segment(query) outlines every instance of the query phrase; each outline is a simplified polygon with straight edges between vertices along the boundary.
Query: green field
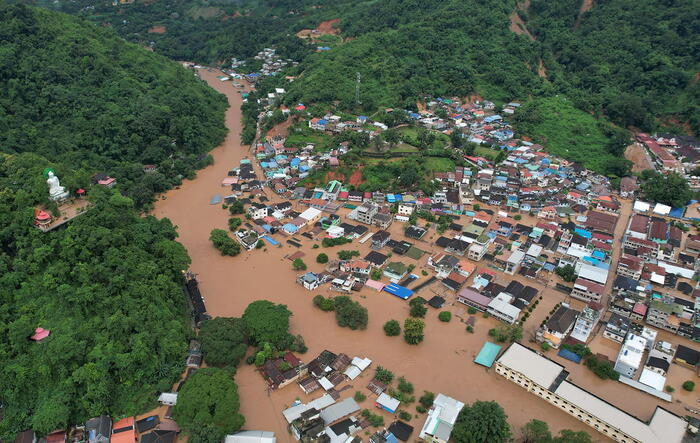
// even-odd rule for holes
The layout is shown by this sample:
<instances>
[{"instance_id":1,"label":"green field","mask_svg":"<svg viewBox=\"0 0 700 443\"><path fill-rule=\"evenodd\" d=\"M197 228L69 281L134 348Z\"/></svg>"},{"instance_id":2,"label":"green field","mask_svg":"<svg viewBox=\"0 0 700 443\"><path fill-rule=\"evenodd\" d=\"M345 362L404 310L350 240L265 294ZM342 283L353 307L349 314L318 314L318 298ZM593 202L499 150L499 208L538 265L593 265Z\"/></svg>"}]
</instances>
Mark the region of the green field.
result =
<instances>
[{"instance_id":1,"label":"green field","mask_svg":"<svg viewBox=\"0 0 700 443\"><path fill-rule=\"evenodd\" d=\"M597 172L603 172L606 165L610 160L615 158L605 149L609 141L603 129L603 123L595 117L574 107L570 101L563 97L551 97L530 100L516 116L515 127L518 134L531 137L533 141L542 144L550 153L581 164Z\"/></svg>"},{"instance_id":2,"label":"green field","mask_svg":"<svg viewBox=\"0 0 700 443\"><path fill-rule=\"evenodd\" d=\"M454 161L448 158L440 157L428 157L423 159L423 164L426 169L431 172L445 172L454 171L456 165L455 165Z\"/></svg>"},{"instance_id":3,"label":"green field","mask_svg":"<svg viewBox=\"0 0 700 443\"><path fill-rule=\"evenodd\" d=\"M493 161L494 160L495 160L498 155L499 151L494 149L483 147L478 145L475 149L475 155L483 157Z\"/></svg>"},{"instance_id":4,"label":"green field","mask_svg":"<svg viewBox=\"0 0 700 443\"><path fill-rule=\"evenodd\" d=\"M288 129L289 134L286 140L286 145L293 147L303 147L309 144L315 144L315 150L323 152L329 150L331 146L332 137L321 132L312 130L303 124L296 124Z\"/></svg>"}]
</instances>

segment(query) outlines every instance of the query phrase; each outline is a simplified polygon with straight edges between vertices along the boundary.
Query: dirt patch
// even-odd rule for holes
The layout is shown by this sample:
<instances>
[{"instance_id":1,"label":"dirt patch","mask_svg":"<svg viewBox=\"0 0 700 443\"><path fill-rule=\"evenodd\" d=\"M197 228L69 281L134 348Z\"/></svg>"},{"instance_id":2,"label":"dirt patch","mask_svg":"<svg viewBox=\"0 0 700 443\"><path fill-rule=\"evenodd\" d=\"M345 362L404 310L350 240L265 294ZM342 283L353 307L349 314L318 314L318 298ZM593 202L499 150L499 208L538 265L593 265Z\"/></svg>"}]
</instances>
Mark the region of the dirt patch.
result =
<instances>
[{"instance_id":1,"label":"dirt patch","mask_svg":"<svg viewBox=\"0 0 700 443\"><path fill-rule=\"evenodd\" d=\"M653 166L649 162L648 156L644 150L640 145L636 144L632 144L627 147L624 154L625 158L633 163L632 172L640 172L647 169L654 169Z\"/></svg>"},{"instance_id":2,"label":"dirt patch","mask_svg":"<svg viewBox=\"0 0 700 443\"><path fill-rule=\"evenodd\" d=\"M527 11L530 5L530 0L525 0L525 1L518 3L513 11L510 15L510 25L509 27L510 31L515 33L519 35L526 35L531 41L535 40L534 36L529 32L526 25L519 15L518 16L518 11Z\"/></svg>"},{"instance_id":3,"label":"dirt patch","mask_svg":"<svg viewBox=\"0 0 700 443\"><path fill-rule=\"evenodd\" d=\"M584 14L592 8L593 4L593 0L583 0L583 1L580 8L578 16L574 25L574 29L578 28L580 24L583 14Z\"/></svg>"},{"instance_id":4,"label":"dirt patch","mask_svg":"<svg viewBox=\"0 0 700 443\"><path fill-rule=\"evenodd\" d=\"M287 120L276 125L271 129L270 129L266 135L269 137L277 136L288 137L288 129L292 123L292 119L288 118Z\"/></svg>"},{"instance_id":5,"label":"dirt patch","mask_svg":"<svg viewBox=\"0 0 700 443\"><path fill-rule=\"evenodd\" d=\"M365 182L362 176L362 167L358 167L353 171L352 175L348 178L343 174L337 172L329 171L326 175L326 182L333 180L337 180L345 183L352 186L356 187Z\"/></svg>"},{"instance_id":6,"label":"dirt patch","mask_svg":"<svg viewBox=\"0 0 700 443\"><path fill-rule=\"evenodd\" d=\"M538 65L537 73L539 77L546 79L547 77L547 75L545 67L542 59L540 59Z\"/></svg>"},{"instance_id":7,"label":"dirt patch","mask_svg":"<svg viewBox=\"0 0 700 443\"><path fill-rule=\"evenodd\" d=\"M298 38L314 40L324 35L337 35L340 33L340 29L337 26L340 21L339 19L335 19L322 22L314 29L303 29L299 31L295 34Z\"/></svg>"},{"instance_id":8,"label":"dirt patch","mask_svg":"<svg viewBox=\"0 0 700 443\"><path fill-rule=\"evenodd\" d=\"M160 34L165 34L166 32L166 27L164 26L152 26L148 31L149 33Z\"/></svg>"},{"instance_id":9,"label":"dirt patch","mask_svg":"<svg viewBox=\"0 0 700 443\"><path fill-rule=\"evenodd\" d=\"M315 30L318 34L329 34L336 35L340 33L340 29L336 26L340 23L340 19L335 19L331 20L328 20L320 23Z\"/></svg>"}]
</instances>

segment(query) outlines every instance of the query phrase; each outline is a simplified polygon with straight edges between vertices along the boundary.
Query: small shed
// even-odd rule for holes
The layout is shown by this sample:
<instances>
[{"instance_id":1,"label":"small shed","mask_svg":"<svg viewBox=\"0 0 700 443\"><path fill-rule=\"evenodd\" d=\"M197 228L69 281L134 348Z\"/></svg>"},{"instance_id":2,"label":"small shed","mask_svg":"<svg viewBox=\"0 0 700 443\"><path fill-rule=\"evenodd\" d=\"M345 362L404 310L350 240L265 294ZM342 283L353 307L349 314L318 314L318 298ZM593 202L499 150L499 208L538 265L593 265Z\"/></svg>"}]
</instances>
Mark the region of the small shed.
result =
<instances>
[{"instance_id":1,"label":"small shed","mask_svg":"<svg viewBox=\"0 0 700 443\"><path fill-rule=\"evenodd\" d=\"M167 393L163 392L165 393L161 393L158 399L159 402L164 405L171 406L176 405L178 396L178 395L179 394L170 392Z\"/></svg>"},{"instance_id":2,"label":"small shed","mask_svg":"<svg viewBox=\"0 0 700 443\"><path fill-rule=\"evenodd\" d=\"M379 408L387 411L391 413L395 413L399 406L401 402L397 399L392 397L385 393L381 393L375 402L375 406Z\"/></svg>"},{"instance_id":3,"label":"small shed","mask_svg":"<svg viewBox=\"0 0 700 443\"><path fill-rule=\"evenodd\" d=\"M490 342L486 342L482 347L476 358L475 357L474 362L485 367L490 368L493 364L499 353L502 347Z\"/></svg>"}]
</instances>

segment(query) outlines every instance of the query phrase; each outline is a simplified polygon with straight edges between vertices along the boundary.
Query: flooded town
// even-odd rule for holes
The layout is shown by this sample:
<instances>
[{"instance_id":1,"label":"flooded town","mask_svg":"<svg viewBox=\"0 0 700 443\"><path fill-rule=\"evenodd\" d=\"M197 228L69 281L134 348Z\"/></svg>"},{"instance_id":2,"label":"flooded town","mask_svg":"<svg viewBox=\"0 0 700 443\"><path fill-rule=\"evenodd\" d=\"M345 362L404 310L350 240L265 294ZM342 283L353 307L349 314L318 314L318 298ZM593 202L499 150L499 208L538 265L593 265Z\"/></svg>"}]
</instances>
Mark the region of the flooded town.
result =
<instances>
[{"instance_id":1,"label":"flooded town","mask_svg":"<svg viewBox=\"0 0 700 443\"><path fill-rule=\"evenodd\" d=\"M198 74L231 101L225 120L230 130L225 143L213 151L214 164L157 201L153 214L168 218L177 226L180 241L187 247L208 315L237 317L249 303L260 298L287 305L292 312L291 333L303 335L309 352L293 357L303 363L305 375L283 385L253 365L240 366L237 377L247 429L271 431L282 441L294 441L289 409L327 409L360 393L370 399L352 403L341 418L354 417L347 435L376 432L358 412L365 407L384 417L384 423L405 422L418 438L431 414L418 414L410 404L373 408L382 391L371 387L376 366L384 367L411 381L419 392L435 392L455 401L498 400L516 429L534 417L546 420L555 431L563 428L592 432L595 440L660 441L660 432L683 436L687 423L677 417L695 414L697 396L679 385L697 378L697 340L694 236L676 226L685 219L665 207L635 200L635 184L625 184L620 192L613 191L604 178L543 153L540 147L514 141L511 129L495 129L506 136L510 155L498 166L478 155L466 159L471 166L434 174L440 186L432 196L351 191L342 181L329 180L316 190L292 187L302 173L342 155L342 146L320 155L312 149L285 149L283 135L261 140L252 147L239 145L241 94L209 70L201 69ZM540 364L562 368L570 383L597 403L573 404L592 418L585 420L539 397L535 390L505 377L499 368L524 372L516 366L529 364L536 373ZM207 241L212 228L228 229L229 212L221 204L245 201L247 216L243 226L246 251L235 257L224 257ZM315 307L312 299L319 294L331 297L346 293L366 307L370 317L365 330L339 328L332 317ZM409 316L409 299L420 298L429 305L425 320L425 339L417 347L385 335L382 324ZM603 380L581 362L580 349L615 368L626 367L619 380ZM522 325L522 345L501 343L488 332L506 324ZM325 354L348 359L328 377L311 369ZM419 212L449 217L445 229L421 219L412 227L408 218ZM476 108L476 122L502 120L492 111ZM346 369L356 360L370 363L350 379ZM319 247L323 239L350 238L344 246ZM348 260L335 259L339 250L358 251ZM574 275L566 280L555 270L569 265ZM309 265L305 272L292 269L295 258ZM629 418L629 430L613 418L617 413ZM440 322L439 311L451 312L453 321ZM420 121L441 125L428 111ZM328 263L316 263L319 252L329 255ZM406 410L410 419L398 420L397 410ZM528 359L508 368L509 359ZM591 428L593 417L606 425ZM492 355L479 365L481 353ZM335 361L326 355L325 366Z\"/></svg>"}]
</instances>

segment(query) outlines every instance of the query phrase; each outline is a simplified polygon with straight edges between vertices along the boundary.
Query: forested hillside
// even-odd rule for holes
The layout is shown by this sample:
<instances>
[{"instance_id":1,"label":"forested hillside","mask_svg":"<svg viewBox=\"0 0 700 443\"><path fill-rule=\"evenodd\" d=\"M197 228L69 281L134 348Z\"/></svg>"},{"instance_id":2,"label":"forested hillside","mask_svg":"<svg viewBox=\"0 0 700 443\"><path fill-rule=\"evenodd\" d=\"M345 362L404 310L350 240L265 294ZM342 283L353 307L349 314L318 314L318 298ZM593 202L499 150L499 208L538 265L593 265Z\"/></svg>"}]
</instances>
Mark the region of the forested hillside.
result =
<instances>
[{"instance_id":1,"label":"forested hillside","mask_svg":"<svg viewBox=\"0 0 700 443\"><path fill-rule=\"evenodd\" d=\"M95 206L64 229L43 233L32 226L34 204L44 199L47 189L41 170L48 166L65 171L66 182L74 180L69 169L34 154L23 153L15 155L0 154L0 406L0 439L10 442L16 432L31 429L43 434L106 412L118 417L141 412L154 400L157 391L168 389L182 371L187 347L188 326L186 303L180 285L183 270L190 264L185 248L175 241L176 231L169 221L138 217L131 200L111 190L97 188L91 191ZM39 343L28 339L38 327L50 330L50 335Z\"/></svg>"},{"instance_id":2,"label":"forested hillside","mask_svg":"<svg viewBox=\"0 0 700 443\"><path fill-rule=\"evenodd\" d=\"M0 5L0 150L8 153L31 152L91 172L104 172L118 179L122 189L140 206L149 202L154 192L163 191L178 181L178 176L189 176L201 163L200 157L224 138L223 113L227 104L225 98L204 85L184 68L163 57L121 40L112 32L65 15L29 7ZM142 164L158 165L158 172L145 176Z\"/></svg>"},{"instance_id":3,"label":"forested hillside","mask_svg":"<svg viewBox=\"0 0 700 443\"><path fill-rule=\"evenodd\" d=\"M32 428L42 435L106 412L117 418L142 412L153 403L157 391L167 390L182 372L189 333L187 308L181 287L183 272L191 262L184 247L175 241L177 234L170 221L140 216L138 208L149 203L154 193L176 183L203 162L199 158L223 138L225 100L172 61L124 41L112 32L63 14L3 3L0 7L0 441L11 441L17 432ZM64 227L45 233L32 226L36 208L49 200L44 168L53 168L68 191L84 188L94 206ZM120 181L114 190L90 185L90 176L97 172L106 172ZM30 339L37 327L51 331L41 342ZM156 164L158 172L144 173L143 164Z\"/></svg>"},{"instance_id":4,"label":"forested hillside","mask_svg":"<svg viewBox=\"0 0 700 443\"><path fill-rule=\"evenodd\" d=\"M547 71L551 73L550 79L557 89L565 93L582 109L604 113L618 124L648 129L654 126L653 116L661 117L664 123L673 123L672 115L682 122L688 122L696 132L700 129L700 114L697 107L700 102L700 87L697 76L700 66L700 8L696 0L595 0L590 10L581 14L581 0L533 0L527 12L521 13L530 30L541 45Z\"/></svg>"},{"instance_id":5,"label":"forested hillside","mask_svg":"<svg viewBox=\"0 0 700 443\"><path fill-rule=\"evenodd\" d=\"M309 103L339 101L345 109L353 102L355 72L363 74L362 100L364 112L382 106L411 105L419 95L462 95L473 92L497 101L566 94L578 109L607 116L619 125L649 130L668 125L697 132L700 126L696 105L700 97L696 74L700 69L700 9L693 0L674 2L666 0L596 0L589 11L582 11L583 0L522 2L518 8L515 0L464 0L310 1L269 0L255 1L202 1L160 0L113 7L107 0L45 2L102 23L107 23L128 39L154 45L156 51L172 57L208 63L227 61L230 57L247 58L268 45L278 45L281 54L303 63L291 73L303 74L291 89L291 98ZM330 51L319 53L293 35L300 29L311 28L328 19L340 19L341 41ZM510 32L511 14L517 12L533 39ZM164 26L159 32L149 32L153 26Z\"/></svg>"}]
</instances>

